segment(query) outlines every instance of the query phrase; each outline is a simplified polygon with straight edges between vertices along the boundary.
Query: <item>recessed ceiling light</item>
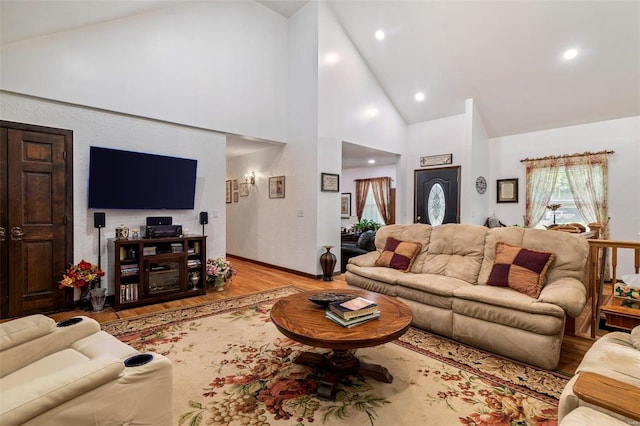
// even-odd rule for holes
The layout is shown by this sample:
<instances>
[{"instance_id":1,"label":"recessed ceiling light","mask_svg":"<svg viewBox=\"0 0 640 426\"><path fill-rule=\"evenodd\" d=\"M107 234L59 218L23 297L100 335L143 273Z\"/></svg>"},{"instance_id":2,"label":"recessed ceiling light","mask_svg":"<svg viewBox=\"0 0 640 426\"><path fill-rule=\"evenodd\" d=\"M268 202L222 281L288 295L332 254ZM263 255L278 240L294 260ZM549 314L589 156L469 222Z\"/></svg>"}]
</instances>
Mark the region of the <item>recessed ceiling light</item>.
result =
<instances>
[{"instance_id":1,"label":"recessed ceiling light","mask_svg":"<svg viewBox=\"0 0 640 426\"><path fill-rule=\"evenodd\" d=\"M565 60L570 60L574 59L577 55L578 53L577 49L572 49L574 48L566 50L563 54L563 56Z\"/></svg>"},{"instance_id":2,"label":"recessed ceiling light","mask_svg":"<svg viewBox=\"0 0 640 426\"><path fill-rule=\"evenodd\" d=\"M385 37L385 32L381 30L377 30L375 34L375 38L378 40L383 40Z\"/></svg>"},{"instance_id":3,"label":"recessed ceiling light","mask_svg":"<svg viewBox=\"0 0 640 426\"><path fill-rule=\"evenodd\" d=\"M371 107L366 110L366 114L369 118L373 118L378 116L379 114L379 110L375 107Z\"/></svg>"},{"instance_id":4,"label":"recessed ceiling light","mask_svg":"<svg viewBox=\"0 0 640 426\"><path fill-rule=\"evenodd\" d=\"M376 163L375 159L369 159L368 162L370 164L374 164Z\"/></svg>"},{"instance_id":5,"label":"recessed ceiling light","mask_svg":"<svg viewBox=\"0 0 640 426\"><path fill-rule=\"evenodd\" d=\"M424 101L425 97L425 94L422 92L417 92L414 96L414 97L416 101L420 102Z\"/></svg>"},{"instance_id":6,"label":"recessed ceiling light","mask_svg":"<svg viewBox=\"0 0 640 426\"><path fill-rule=\"evenodd\" d=\"M325 62L328 64L334 64L339 61L339 56L335 53L331 52L325 55Z\"/></svg>"}]
</instances>

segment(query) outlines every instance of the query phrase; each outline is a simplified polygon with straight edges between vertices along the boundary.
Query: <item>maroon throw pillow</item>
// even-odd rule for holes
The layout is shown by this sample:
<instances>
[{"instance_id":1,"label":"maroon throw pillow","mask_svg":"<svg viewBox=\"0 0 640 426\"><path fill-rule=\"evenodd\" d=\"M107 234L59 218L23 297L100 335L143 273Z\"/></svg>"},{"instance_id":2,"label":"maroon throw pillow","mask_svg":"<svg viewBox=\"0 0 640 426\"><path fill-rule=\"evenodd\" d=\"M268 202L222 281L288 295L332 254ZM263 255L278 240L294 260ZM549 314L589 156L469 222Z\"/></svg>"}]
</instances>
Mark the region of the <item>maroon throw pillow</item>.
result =
<instances>
[{"instance_id":1,"label":"maroon throw pillow","mask_svg":"<svg viewBox=\"0 0 640 426\"><path fill-rule=\"evenodd\" d=\"M422 247L421 243L415 242L410 242L398 240L394 238L389 237L381 254L375 263L375 266L388 267L405 272L409 271L414 261Z\"/></svg>"},{"instance_id":2,"label":"maroon throw pillow","mask_svg":"<svg viewBox=\"0 0 640 426\"><path fill-rule=\"evenodd\" d=\"M532 250L516 246L509 245L502 242L497 242L495 250L495 260L486 285L502 287L508 287L534 298L538 297L545 283L546 272L555 259L556 255L550 252L545 252Z\"/></svg>"}]
</instances>

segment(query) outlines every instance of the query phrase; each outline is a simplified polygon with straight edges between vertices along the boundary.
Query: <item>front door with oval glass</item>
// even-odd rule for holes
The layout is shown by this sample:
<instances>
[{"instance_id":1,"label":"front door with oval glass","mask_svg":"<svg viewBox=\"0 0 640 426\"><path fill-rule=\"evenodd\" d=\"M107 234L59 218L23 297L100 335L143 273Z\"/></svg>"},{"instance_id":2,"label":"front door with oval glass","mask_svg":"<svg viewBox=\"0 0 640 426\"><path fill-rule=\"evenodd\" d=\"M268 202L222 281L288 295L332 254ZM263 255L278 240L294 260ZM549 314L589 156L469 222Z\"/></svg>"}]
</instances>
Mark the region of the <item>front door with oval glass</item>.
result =
<instances>
[{"instance_id":1,"label":"front door with oval glass","mask_svg":"<svg viewBox=\"0 0 640 426\"><path fill-rule=\"evenodd\" d=\"M414 175L414 186L415 190L414 205L414 221L417 223L425 223L435 226L447 223L459 223L460 166L430 169L415 170Z\"/></svg>"}]
</instances>

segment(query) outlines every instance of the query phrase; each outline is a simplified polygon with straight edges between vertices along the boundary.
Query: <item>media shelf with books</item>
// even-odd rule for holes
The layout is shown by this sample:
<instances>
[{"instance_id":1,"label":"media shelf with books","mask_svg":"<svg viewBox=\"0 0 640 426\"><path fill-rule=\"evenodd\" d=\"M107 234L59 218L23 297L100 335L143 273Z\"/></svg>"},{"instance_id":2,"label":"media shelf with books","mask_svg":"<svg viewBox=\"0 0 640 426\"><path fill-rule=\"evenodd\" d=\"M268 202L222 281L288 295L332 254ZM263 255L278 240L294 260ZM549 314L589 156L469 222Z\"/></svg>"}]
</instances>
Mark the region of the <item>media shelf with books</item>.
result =
<instances>
[{"instance_id":1,"label":"media shelf with books","mask_svg":"<svg viewBox=\"0 0 640 426\"><path fill-rule=\"evenodd\" d=\"M201 278L206 276L206 235L146 239L108 240L110 280L115 290L113 306L116 310L191 296L206 294L206 281Z\"/></svg>"}]
</instances>

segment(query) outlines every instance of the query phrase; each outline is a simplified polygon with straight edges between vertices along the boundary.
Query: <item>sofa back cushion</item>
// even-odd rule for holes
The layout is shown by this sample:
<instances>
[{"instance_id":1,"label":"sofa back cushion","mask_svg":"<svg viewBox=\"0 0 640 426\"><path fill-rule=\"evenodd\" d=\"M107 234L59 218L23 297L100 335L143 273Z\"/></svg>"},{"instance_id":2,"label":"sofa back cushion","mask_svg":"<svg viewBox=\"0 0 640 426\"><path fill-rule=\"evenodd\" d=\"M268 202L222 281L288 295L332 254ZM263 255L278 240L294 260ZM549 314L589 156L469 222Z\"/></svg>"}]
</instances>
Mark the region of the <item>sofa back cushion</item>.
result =
<instances>
[{"instance_id":1,"label":"sofa back cushion","mask_svg":"<svg viewBox=\"0 0 640 426\"><path fill-rule=\"evenodd\" d=\"M459 279L472 284L476 284L483 258L486 236L489 229L481 225L458 224L445 224L433 228L424 263L419 273L436 274Z\"/></svg>"},{"instance_id":2,"label":"sofa back cushion","mask_svg":"<svg viewBox=\"0 0 640 426\"><path fill-rule=\"evenodd\" d=\"M421 224L413 224L409 225L389 225L379 228L376 233L375 240L375 244L378 251L382 251L386 244L387 239L391 237L401 241L416 242L421 243L421 248L414 261L410 271L416 273L420 273L426 257L427 248L429 244L431 233L433 228L429 225Z\"/></svg>"},{"instance_id":3,"label":"sofa back cushion","mask_svg":"<svg viewBox=\"0 0 640 426\"><path fill-rule=\"evenodd\" d=\"M488 230L484 251L484 257L478 280L479 284L486 285L495 260L495 251L496 243L501 242L514 246L519 246L532 250L556 253L555 260L547 272L546 282L554 281L562 277L571 277L583 282L585 269L589 248L587 239L574 234L536 229L517 227L502 227Z\"/></svg>"}]
</instances>

